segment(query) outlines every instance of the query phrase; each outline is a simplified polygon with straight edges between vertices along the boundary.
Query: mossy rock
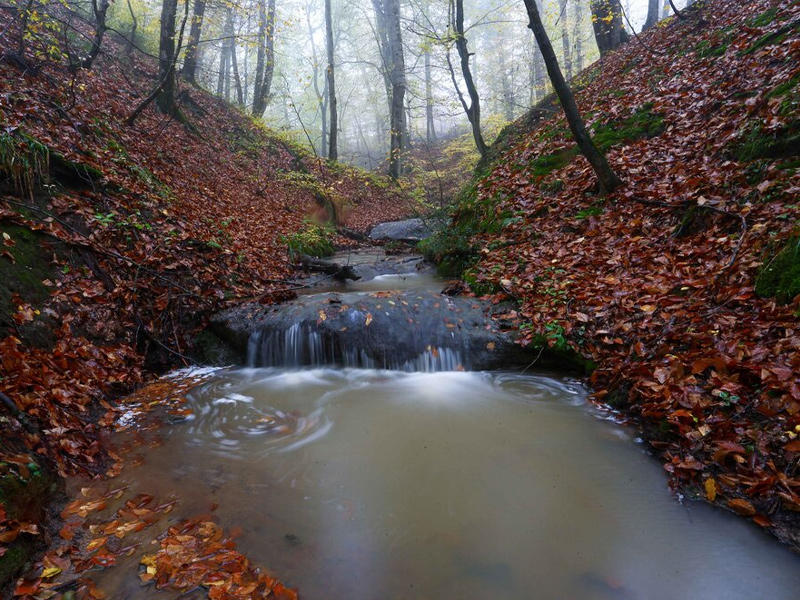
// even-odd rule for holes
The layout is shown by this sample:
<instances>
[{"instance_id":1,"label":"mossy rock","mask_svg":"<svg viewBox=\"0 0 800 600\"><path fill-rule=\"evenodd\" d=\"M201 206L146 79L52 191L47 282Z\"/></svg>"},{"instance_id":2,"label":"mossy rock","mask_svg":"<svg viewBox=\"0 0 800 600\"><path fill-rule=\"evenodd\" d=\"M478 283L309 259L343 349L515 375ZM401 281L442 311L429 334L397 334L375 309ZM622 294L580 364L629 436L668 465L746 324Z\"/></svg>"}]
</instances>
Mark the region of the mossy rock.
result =
<instances>
[{"instance_id":1,"label":"mossy rock","mask_svg":"<svg viewBox=\"0 0 800 600\"><path fill-rule=\"evenodd\" d=\"M193 353L193 358L197 359L200 363L215 366L226 366L236 364L241 364L244 357L230 346L227 342L219 337L211 329L205 329L198 334L194 341Z\"/></svg>"},{"instance_id":2,"label":"mossy rock","mask_svg":"<svg viewBox=\"0 0 800 600\"><path fill-rule=\"evenodd\" d=\"M0 223L0 237L7 236L15 245L3 248L13 257L13 261L6 256L0 256L0 280L3 284L0 288L0 336L13 332L15 334L22 333L28 343L45 348L50 347L54 341L54 323L40 314L31 322L16 326L10 317L19 310L12 300L15 294L35 309L41 309L50 298L50 290L42 281L56 279L56 270L52 262L53 252L58 252L58 245L48 237L23 227Z\"/></svg>"},{"instance_id":3,"label":"mossy rock","mask_svg":"<svg viewBox=\"0 0 800 600\"><path fill-rule=\"evenodd\" d=\"M790 239L786 245L769 261L765 263L757 277L755 290L759 296L773 298L784 304L790 303L796 296L800 295L800 235L796 235Z\"/></svg>"},{"instance_id":4,"label":"mossy rock","mask_svg":"<svg viewBox=\"0 0 800 600\"><path fill-rule=\"evenodd\" d=\"M4 463L0 463L0 504L4 507L8 518L22 522L38 524L43 532L48 512L49 503L59 490L58 482L50 473L35 463L27 464L27 474L24 478ZM23 533L7 546L7 550L0 562L0 592L22 573L31 567L36 556L43 546L41 536Z\"/></svg>"}]
</instances>

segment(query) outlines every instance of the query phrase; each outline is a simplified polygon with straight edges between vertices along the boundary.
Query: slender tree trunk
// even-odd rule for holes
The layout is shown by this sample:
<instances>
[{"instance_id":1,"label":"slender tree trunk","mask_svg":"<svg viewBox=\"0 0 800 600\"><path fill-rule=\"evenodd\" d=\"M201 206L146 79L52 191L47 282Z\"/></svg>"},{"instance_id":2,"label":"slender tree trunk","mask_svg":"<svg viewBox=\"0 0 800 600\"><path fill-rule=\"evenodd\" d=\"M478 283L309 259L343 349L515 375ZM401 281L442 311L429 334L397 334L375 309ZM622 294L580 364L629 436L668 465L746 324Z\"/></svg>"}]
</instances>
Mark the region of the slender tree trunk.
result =
<instances>
[{"instance_id":1,"label":"slender tree trunk","mask_svg":"<svg viewBox=\"0 0 800 600\"><path fill-rule=\"evenodd\" d=\"M237 104L243 108L245 103L241 79L239 73L237 56L236 51L236 41L235 38L231 40L230 51L230 55L237 100Z\"/></svg>"},{"instance_id":2,"label":"slender tree trunk","mask_svg":"<svg viewBox=\"0 0 800 600\"><path fill-rule=\"evenodd\" d=\"M488 148L482 136L480 125L480 101L477 89L469 65L469 53L466 39L464 33L464 17L463 0L454 0L455 4L454 19L452 23L455 37L455 45L459 55L462 74L470 100L469 106L459 91L458 95L472 128L473 137L477 148L481 156L485 157L488 152Z\"/></svg>"},{"instance_id":3,"label":"slender tree trunk","mask_svg":"<svg viewBox=\"0 0 800 600\"><path fill-rule=\"evenodd\" d=\"M200 36L201 36L205 10L206 6L206 0L194 0L193 16L191 22L189 38L182 68L181 73L185 81L194 86L197 86L196 74L198 62Z\"/></svg>"},{"instance_id":4,"label":"slender tree trunk","mask_svg":"<svg viewBox=\"0 0 800 600\"><path fill-rule=\"evenodd\" d=\"M156 97L156 105L161 112L173 115L178 114L178 108L176 102L176 91L175 62L177 50L175 42L175 34L177 6L177 0L162 0L159 53L159 73L160 89Z\"/></svg>"},{"instance_id":5,"label":"slender tree trunk","mask_svg":"<svg viewBox=\"0 0 800 600\"><path fill-rule=\"evenodd\" d=\"M534 92L535 100L540 100L546 96L547 92L545 79L546 75L544 61L538 45L535 45L532 64L532 88Z\"/></svg>"},{"instance_id":6,"label":"slender tree trunk","mask_svg":"<svg viewBox=\"0 0 800 600\"><path fill-rule=\"evenodd\" d=\"M646 20L643 26L642 31L647 30L653 27L658 23L659 19L659 0L648 0L648 10Z\"/></svg>"},{"instance_id":7,"label":"slender tree trunk","mask_svg":"<svg viewBox=\"0 0 800 600\"><path fill-rule=\"evenodd\" d=\"M573 31L573 37L575 41L575 69L577 73L582 72L584 65L584 59L582 41L583 13L583 7L582 0L578 0L573 3L574 8L575 20Z\"/></svg>"},{"instance_id":8,"label":"slender tree trunk","mask_svg":"<svg viewBox=\"0 0 800 600\"><path fill-rule=\"evenodd\" d=\"M628 41L629 36L623 25L620 0L589 0L592 13L592 21L596 40L601 57Z\"/></svg>"},{"instance_id":9,"label":"slender tree trunk","mask_svg":"<svg viewBox=\"0 0 800 600\"><path fill-rule=\"evenodd\" d=\"M252 114L259 118L263 117L270 95L275 66L274 43L276 9L274 0L259 0L259 25L257 61L255 77L253 107Z\"/></svg>"},{"instance_id":10,"label":"slender tree trunk","mask_svg":"<svg viewBox=\"0 0 800 600\"><path fill-rule=\"evenodd\" d=\"M321 125L321 138L320 151L322 158L327 156L328 133L327 130L327 76L324 80L323 91L320 90L319 80L320 64L316 44L314 38L314 29L311 22L311 5L306 5L306 20L309 38L312 54L312 83L317 102L317 109L320 115Z\"/></svg>"},{"instance_id":11,"label":"slender tree trunk","mask_svg":"<svg viewBox=\"0 0 800 600\"><path fill-rule=\"evenodd\" d=\"M573 75L571 49L568 30L568 0L561 0L560 7L560 12L559 19L561 27L561 33L562 49L564 70L568 81L571 80Z\"/></svg>"},{"instance_id":12,"label":"slender tree trunk","mask_svg":"<svg viewBox=\"0 0 800 600\"><path fill-rule=\"evenodd\" d=\"M430 51L426 50L424 55L425 63L425 82L426 104L426 139L429 144L436 141L436 135L434 119L434 103L432 91L432 68Z\"/></svg>"},{"instance_id":13,"label":"slender tree trunk","mask_svg":"<svg viewBox=\"0 0 800 600\"><path fill-rule=\"evenodd\" d=\"M131 18L132 23L131 28L125 50L126 54L130 54L135 48L136 44L136 37L138 26L138 20L132 7L131 0L127 0L127 5Z\"/></svg>"},{"instance_id":14,"label":"slender tree trunk","mask_svg":"<svg viewBox=\"0 0 800 600\"><path fill-rule=\"evenodd\" d=\"M406 145L404 104L406 88L405 66L400 17L400 0L385 0L384 5L386 9L385 15L388 28L387 35L391 51L390 78L392 85L392 96L390 116L390 144L389 175L395 180L399 178L402 171L402 154Z\"/></svg>"},{"instance_id":15,"label":"slender tree trunk","mask_svg":"<svg viewBox=\"0 0 800 600\"><path fill-rule=\"evenodd\" d=\"M326 72L330 114L330 127L328 153L328 159L332 161L338 161L338 118L337 101L335 83L335 68L334 45L331 0L325 0L326 45L327 57L328 62Z\"/></svg>"},{"instance_id":16,"label":"slender tree trunk","mask_svg":"<svg viewBox=\"0 0 800 600\"><path fill-rule=\"evenodd\" d=\"M529 27L533 32L537 43L542 53L548 74L564 111L571 131L580 149L591 165L598 179L599 186L599 193L602 195L613 191L621 182L608 163L605 157L594 144L585 127L573 95L560 70L556 56L540 16L535 0L524 0L529 18Z\"/></svg>"},{"instance_id":17,"label":"slender tree trunk","mask_svg":"<svg viewBox=\"0 0 800 600\"><path fill-rule=\"evenodd\" d=\"M92 7L95 19L95 33L92 41L92 45L88 54L81 63L80 67L84 69L91 69L93 62L100 52L104 35L107 29L106 20L107 11L109 7L109 0L100 0L99 5L97 0L92 0Z\"/></svg>"}]
</instances>

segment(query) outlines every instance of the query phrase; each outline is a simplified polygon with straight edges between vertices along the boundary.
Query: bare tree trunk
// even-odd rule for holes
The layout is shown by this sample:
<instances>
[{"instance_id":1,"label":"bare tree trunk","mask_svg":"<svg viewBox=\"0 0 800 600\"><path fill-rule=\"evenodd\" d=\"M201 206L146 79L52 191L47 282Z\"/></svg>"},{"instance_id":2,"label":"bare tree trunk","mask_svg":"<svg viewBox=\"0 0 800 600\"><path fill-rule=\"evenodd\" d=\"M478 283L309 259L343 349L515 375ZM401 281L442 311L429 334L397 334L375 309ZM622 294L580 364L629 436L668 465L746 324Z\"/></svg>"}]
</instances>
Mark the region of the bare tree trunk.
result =
<instances>
[{"instance_id":1,"label":"bare tree trunk","mask_svg":"<svg viewBox=\"0 0 800 600\"><path fill-rule=\"evenodd\" d=\"M433 112L434 103L432 91L432 71L430 50L425 50L425 82L426 104L426 139L429 144L436 141L436 135L434 119L434 110Z\"/></svg>"},{"instance_id":2,"label":"bare tree trunk","mask_svg":"<svg viewBox=\"0 0 800 600\"><path fill-rule=\"evenodd\" d=\"M172 115L178 114L178 108L176 102L176 89L175 66L177 51L175 40L175 33L177 5L177 0L162 0L162 4L159 51L159 73L160 89L156 97L156 105L161 112Z\"/></svg>"},{"instance_id":3,"label":"bare tree trunk","mask_svg":"<svg viewBox=\"0 0 800 600\"><path fill-rule=\"evenodd\" d=\"M400 19L400 0L385 0L384 6L386 7L385 16L388 29L387 36L391 52L390 77L392 88L392 98L390 116L390 145L389 174L394 180L398 179L402 171L402 155L406 144L404 103L406 88L405 66Z\"/></svg>"},{"instance_id":4,"label":"bare tree trunk","mask_svg":"<svg viewBox=\"0 0 800 600\"><path fill-rule=\"evenodd\" d=\"M583 11L583 7L582 0L578 0L573 3L574 8L575 20L573 31L573 37L575 41L575 68L577 73L582 72L584 65L584 59L582 41Z\"/></svg>"},{"instance_id":5,"label":"bare tree trunk","mask_svg":"<svg viewBox=\"0 0 800 600\"><path fill-rule=\"evenodd\" d=\"M537 101L546 96L546 73L542 54L537 44L534 49L531 74L532 78L531 84L534 95L534 99Z\"/></svg>"},{"instance_id":6,"label":"bare tree trunk","mask_svg":"<svg viewBox=\"0 0 800 600\"><path fill-rule=\"evenodd\" d=\"M592 21L596 40L601 57L628 41L629 36L623 25L620 0L591 0L590 5L592 13Z\"/></svg>"},{"instance_id":7,"label":"bare tree trunk","mask_svg":"<svg viewBox=\"0 0 800 600\"><path fill-rule=\"evenodd\" d=\"M177 0L163 0L162 11L159 56L159 83L147 98L141 102L125 121L126 125L133 125L138 116L154 101L159 110L176 118L186 124L186 119L179 109L176 99L176 66L183 39L189 11L187 1L177 42L175 40L175 31L177 4Z\"/></svg>"},{"instance_id":8,"label":"bare tree trunk","mask_svg":"<svg viewBox=\"0 0 800 600\"><path fill-rule=\"evenodd\" d=\"M314 29L311 22L311 14L312 4L306 5L306 20L311 47L312 55L312 83L317 101L317 110L319 111L321 123L321 138L320 151L322 156L326 158L327 152L328 137L327 124L327 103L328 87L327 76L324 80L323 91L320 90L319 81L319 61L316 44L314 38Z\"/></svg>"},{"instance_id":9,"label":"bare tree trunk","mask_svg":"<svg viewBox=\"0 0 800 600\"><path fill-rule=\"evenodd\" d=\"M228 52L227 41L223 39L220 51L218 76L217 87L217 96L223 97L225 92L225 81L227 74L227 66Z\"/></svg>"},{"instance_id":10,"label":"bare tree trunk","mask_svg":"<svg viewBox=\"0 0 800 600\"><path fill-rule=\"evenodd\" d=\"M189 38L182 68L181 73L185 81L194 86L197 86L196 74L198 62L199 44L203 23L206 4L206 0L194 0L193 17L191 22Z\"/></svg>"},{"instance_id":11,"label":"bare tree trunk","mask_svg":"<svg viewBox=\"0 0 800 600\"><path fill-rule=\"evenodd\" d=\"M568 6L568 0L561 0L560 5L560 12L559 19L561 26L561 33L562 49L564 70L566 73L567 80L571 80L573 75L572 64L571 49L568 31L568 20L567 16Z\"/></svg>"},{"instance_id":12,"label":"bare tree trunk","mask_svg":"<svg viewBox=\"0 0 800 600\"><path fill-rule=\"evenodd\" d=\"M484 158L488 152L488 148L484 141L480 127L480 101L476 86L469 65L469 53L464 32L464 19L463 0L451 0L451 9L452 23L455 39L455 45L459 55L462 74L470 100L469 106L456 85L459 98L471 125L474 140L479 153ZM453 80L455 85L455 76Z\"/></svg>"},{"instance_id":13,"label":"bare tree trunk","mask_svg":"<svg viewBox=\"0 0 800 600\"><path fill-rule=\"evenodd\" d=\"M127 4L131 18L132 22L131 31L130 31L128 43L126 47L126 53L129 54L132 52L136 45L136 35L138 27L138 22L130 0L127 0Z\"/></svg>"},{"instance_id":14,"label":"bare tree trunk","mask_svg":"<svg viewBox=\"0 0 800 600\"><path fill-rule=\"evenodd\" d=\"M91 69L93 62L99 54L101 49L103 37L107 29L106 20L106 16L109 5L109 0L101 0L98 6L98 0L92 0L92 7L95 19L95 33L89 53L81 63L80 67L84 69Z\"/></svg>"},{"instance_id":15,"label":"bare tree trunk","mask_svg":"<svg viewBox=\"0 0 800 600\"><path fill-rule=\"evenodd\" d=\"M614 190L621 182L608 163L605 157L594 144L585 127L573 95L560 70L556 56L538 11L535 0L524 0L530 22L529 27L533 32L542 54L549 76L563 109L571 131L580 149L591 165L598 179L600 195L605 194Z\"/></svg>"},{"instance_id":16,"label":"bare tree trunk","mask_svg":"<svg viewBox=\"0 0 800 600\"><path fill-rule=\"evenodd\" d=\"M330 128L328 152L328 159L332 161L338 161L338 116L337 101L335 83L335 72L334 49L332 14L331 0L325 0L326 45L327 57L328 62L326 72L330 114Z\"/></svg>"},{"instance_id":17,"label":"bare tree trunk","mask_svg":"<svg viewBox=\"0 0 800 600\"><path fill-rule=\"evenodd\" d=\"M232 68L237 99L237 103L240 107L244 107L245 104L241 79L239 73L236 51L236 38L231 39L230 52L230 57Z\"/></svg>"},{"instance_id":18,"label":"bare tree trunk","mask_svg":"<svg viewBox=\"0 0 800 600\"><path fill-rule=\"evenodd\" d=\"M642 28L642 32L653 27L658 23L659 19L659 0L648 0L648 10L646 20Z\"/></svg>"},{"instance_id":19,"label":"bare tree trunk","mask_svg":"<svg viewBox=\"0 0 800 600\"><path fill-rule=\"evenodd\" d=\"M263 117L269 99L274 72L275 63L274 46L275 22L276 11L275 0L264 0L259 0L259 27L257 61L254 86L254 94L252 115L259 118Z\"/></svg>"}]
</instances>

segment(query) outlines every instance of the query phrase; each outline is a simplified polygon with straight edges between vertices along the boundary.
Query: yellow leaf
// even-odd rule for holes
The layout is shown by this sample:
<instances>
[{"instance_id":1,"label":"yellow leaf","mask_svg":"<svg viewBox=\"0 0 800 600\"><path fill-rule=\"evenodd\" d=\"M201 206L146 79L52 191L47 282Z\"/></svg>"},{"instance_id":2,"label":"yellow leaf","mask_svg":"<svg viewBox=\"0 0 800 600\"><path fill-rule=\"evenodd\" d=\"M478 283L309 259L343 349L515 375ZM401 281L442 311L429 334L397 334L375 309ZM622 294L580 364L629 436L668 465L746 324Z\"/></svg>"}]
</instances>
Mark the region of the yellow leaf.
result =
<instances>
[{"instance_id":1,"label":"yellow leaf","mask_svg":"<svg viewBox=\"0 0 800 600\"><path fill-rule=\"evenodd\" d=\"M319 313L319 316L320 320L324 321L327 319L327 315L324 310L320 309L318 315Z\"/></svg>"},{"instance_id":2,"label":"yellow leaf","mask_svg":"<svg viewBox=\"0 0 800 600\"><path fill-rule=\"evenodd\" d=\"M43 570L41 577L47 579L54 577L62 572L62 569L55 567L50 567Z\"/></svg>"},{"instance_id":3,"label":"yellow leaf","mask_svg":"<svg viewBox=\"0 0 800 600\"><path fill-rule=\"evenodd\" d=\"M367 313L366 318L365 325L368 326L370 325L373 319L371 313Z\"/></svg>"},{"instance_id":4,"label":"yellow leaf","mask_svg":"<svg viewBox=\"0 0 800 600\"><path fill-rule=\"evenodd\" d=\"M95 550L100 547L106 544L107 538L105 537L100 537L92 540L87 546L87 550L91 551Z\"/></svg>"},{"instance_id":5,"label":"yellow leaf","mask_svg":"<svg viewBox=\"0 0 800 600\"><path fill-rule=\"evenodd\" d=\"M717 488L715 480L713 478L705 479L704 485L707 499L711 502L714 502L717 494Z\"/></svg>"},{"instance_id":6,"label":"yellow leaf","mask_svg":"<svg viewBox=\"0 0 800 600\"><path fill-rule=\"evenodd\" d=\"M155 568L156 562L156 555L143 555L139 563L145 566Z\"/></svg>"},{"instance_id":7,"label":"yellow leaf","mask_svg":"<svg viewBox=\"0 0 800 600\"><path fill-rule=\"evenodd\" d=\"M494 342L491 342L487 344L487 349L490 350L490 351L495 349L496 345Z\"/></svg>"}]
</instances>

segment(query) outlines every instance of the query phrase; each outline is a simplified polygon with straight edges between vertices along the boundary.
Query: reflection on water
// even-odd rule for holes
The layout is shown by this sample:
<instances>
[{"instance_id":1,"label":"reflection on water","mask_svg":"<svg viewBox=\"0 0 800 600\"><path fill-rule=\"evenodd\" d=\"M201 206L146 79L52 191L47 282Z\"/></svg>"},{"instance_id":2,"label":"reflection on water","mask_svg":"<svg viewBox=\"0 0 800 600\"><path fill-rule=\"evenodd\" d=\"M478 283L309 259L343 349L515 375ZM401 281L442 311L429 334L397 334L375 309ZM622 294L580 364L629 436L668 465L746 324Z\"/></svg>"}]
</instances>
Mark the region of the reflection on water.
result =
<instances>
[{"instance_id":1,"label":"reflection on water","mask_svg":"<svg viewBox=\"0 0 800 600\"><path fill-rule=\"evenodd\" d=\"M132 486L165 496L180 489L182 500L175 518L207 513L212 502L223 527L243 529L238 545L254 562L268 566L306 599L554 599L797 598L800 578L797 559L746 523L702 506L682 507L668 494L661 470L620 427L592 416L581 388L563 379L509 374L425 373L322 369L290 372L264 369L222 371L191 394L192 417L164 431L164 446L145 450L145 465L126 472ZM125 584L97 577L111 597ZM148 598L151 587L126 596Z\"/></svg>"}]
</instances>

